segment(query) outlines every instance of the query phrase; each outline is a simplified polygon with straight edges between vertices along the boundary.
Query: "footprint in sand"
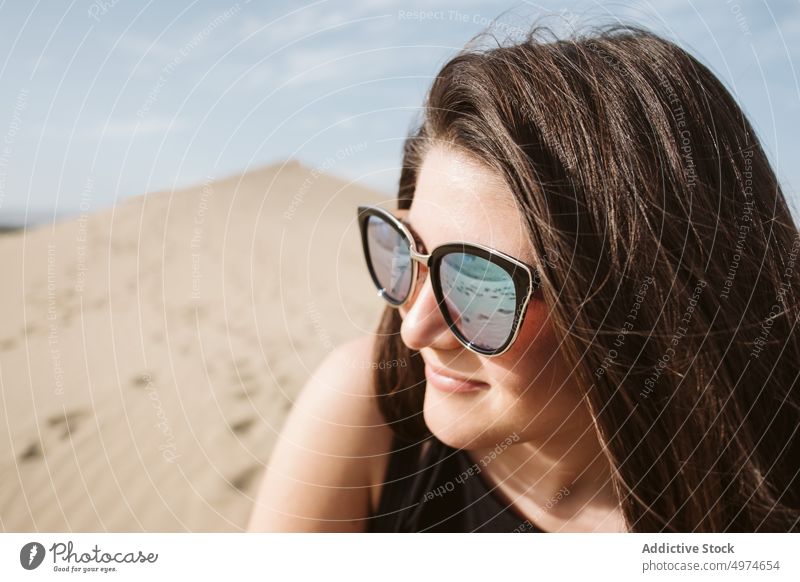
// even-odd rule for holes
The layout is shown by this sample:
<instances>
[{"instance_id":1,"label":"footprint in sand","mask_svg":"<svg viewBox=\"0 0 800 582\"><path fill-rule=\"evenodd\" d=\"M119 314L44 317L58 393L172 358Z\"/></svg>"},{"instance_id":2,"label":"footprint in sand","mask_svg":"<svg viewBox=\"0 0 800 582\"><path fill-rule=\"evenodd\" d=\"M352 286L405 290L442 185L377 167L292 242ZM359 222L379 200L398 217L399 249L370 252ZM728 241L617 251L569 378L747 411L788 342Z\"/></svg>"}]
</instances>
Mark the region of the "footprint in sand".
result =
<instances>
[{"instance_id":1,"label":"footprint in sand","mask_svg":"<svg viewBox=\"0 0 800 582\"><path fill-rule=\"evenodd\" d=\"M46 421L48 426L54 429L62 430L59 436L59 440L64 440L77 430L82 419L88 415L88 411L76 410L66 411L62 414L51 415Z\"/></svg>"},{"instance_id":2,"label":"footprint in sand","mask_svg":"<svg viewBox=\"0 0 800 582\"><path fill-rule=\"evenodd\" d=\"M145 388L153 382L153 378L151 374L147 372L143 372L136 375L129 381L131 385L136 388Z\"/></svg>"},{"instance_id":3,"label":"footprint in sand","mask_svg":"<svg viewBox=\"0 0 800 582\"><path fill-rule=\"evenodd\" d=\"M23 463L33 461L38 459L43 458L44 454L40 442L36 441L32 443L21 452L17 456L18 461Z\"/></svg>"},{"instance_id":4,"label":"footprint in sand","mask_svg":"<svg viewBox=\"0 0 800 582\"><path fill-rule=\"evenodd\" d=\"M18 343L16 339L12 338L9 338L4 340L0 340L0 351L9 351L17 347Z\"/></svg>"},{"instance_id":5,"label":"footprint in sand","mask_svg":"<svg viewBox=\"0 0 800 582\"><path fill-rule=\"evenodd\" d=\"M230 425L231 430L238 435L242 435L248 432L252 428L255 423L256 419L254 418L248 418L235 423Z\"/></svg>"},{"instance_id":6,"label":"footprint in sand","mask_svg":"<svg viewBox=\"0 0 800 582\"><path fill-rule=\"evenodd\" d=\"M255 465L250 467L249 467L240 473L230 481L230 485L237 490L243 492L250 487L256 477L261 473L262 467Z\"/></svg>"}]
</instances>

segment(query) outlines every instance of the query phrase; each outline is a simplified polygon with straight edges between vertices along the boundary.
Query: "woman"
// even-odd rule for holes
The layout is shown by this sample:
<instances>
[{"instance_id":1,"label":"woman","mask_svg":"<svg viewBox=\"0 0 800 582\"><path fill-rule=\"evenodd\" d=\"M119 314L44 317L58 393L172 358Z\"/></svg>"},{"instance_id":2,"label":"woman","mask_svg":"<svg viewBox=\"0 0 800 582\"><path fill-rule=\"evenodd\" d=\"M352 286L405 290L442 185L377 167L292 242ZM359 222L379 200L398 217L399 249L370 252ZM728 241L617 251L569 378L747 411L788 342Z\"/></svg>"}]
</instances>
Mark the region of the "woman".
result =
<instances>
[{"instance_id":1,"label":"woman","mask_svg":"<svg viewBox=\"0 0 800 582\"><path fill-rule=\"evenodd\" d=\"M320 366L293 410L271 460L250 525L250 529L328 531L618 531L648 532L797 531L800 518L800 401L797 384L800 345L797 332L800 236L775 176L750 124L731 96L709 70L677 46L641 29L616 27L583 37L555 41L534 29L523 43L481 51L466 48L445 65L429 90L423 122L406 143L397 209L360 208L359 218L369 271L388 304L376 335L343 345Z\"/></svg>"}]
</instances>

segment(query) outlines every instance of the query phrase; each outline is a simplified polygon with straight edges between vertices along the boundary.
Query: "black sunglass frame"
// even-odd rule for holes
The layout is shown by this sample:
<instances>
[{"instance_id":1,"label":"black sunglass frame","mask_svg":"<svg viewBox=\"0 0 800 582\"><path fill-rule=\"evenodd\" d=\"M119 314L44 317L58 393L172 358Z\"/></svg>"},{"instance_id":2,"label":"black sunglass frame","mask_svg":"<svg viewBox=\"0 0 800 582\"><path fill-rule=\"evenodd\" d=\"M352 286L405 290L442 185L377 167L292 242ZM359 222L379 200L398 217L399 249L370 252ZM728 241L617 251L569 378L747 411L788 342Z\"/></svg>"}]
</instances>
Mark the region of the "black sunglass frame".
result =
<instances>
[{"instance_id":1,"label":"black sunglass frame","mask_svg":"<svg viewBox=\"0 0 800 582\"><path fill-rule=\"evenodd\" d=\"M410 229L392 213L381 208L373 206L358 206L358 221L363 251L370 275L381 297L392 307L398 308L404 305L415 293L419 272L419 262L428 268L434 295L445 321L460 343L468 349L485 356L497 356L508 350L517 338L530 300L534 293L540 290L541 279L537 269L502 252L476 243L458 242L449 242L438 246L426 254L418 252L416 239ZM460 253L477 256L504 269L511 277L514 284L516 297L515 311L511 331L503 344L494 349L487 349L473 343L461 333L446 306L440 276L440 266L443 258L450 253ZM376 274L370 254L368 236L368 220L374 216L383 220L399 234L409 245L412 271L409 289L402 301L395 301L386 293Z\"/></svg>"}]
</instances>

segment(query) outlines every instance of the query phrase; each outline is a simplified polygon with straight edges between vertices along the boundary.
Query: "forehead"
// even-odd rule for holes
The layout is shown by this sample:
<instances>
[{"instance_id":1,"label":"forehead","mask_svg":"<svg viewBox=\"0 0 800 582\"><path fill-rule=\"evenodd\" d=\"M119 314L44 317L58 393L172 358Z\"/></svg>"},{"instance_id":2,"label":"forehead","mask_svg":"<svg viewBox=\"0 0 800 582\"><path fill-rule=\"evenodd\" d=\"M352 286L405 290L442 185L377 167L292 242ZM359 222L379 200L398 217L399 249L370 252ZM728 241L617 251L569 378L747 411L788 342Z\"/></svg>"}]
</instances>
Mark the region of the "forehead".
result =
<instances>
[{"instance_id":1,"label":"forehead","mask_svg":"<svg viewBox=\"0 0 800 582\"><path fill-rule=\"evenodd\" d=\"M517 207L513 193L496 171L481 163L467 153L436 144L427 152L419 171L412 204L406 218L422 240L428 250L446 242L455 241L476 243L491 247L523 260L533 261L533 251L524 222L524 218Z\"/></svg>"}]
</instances>

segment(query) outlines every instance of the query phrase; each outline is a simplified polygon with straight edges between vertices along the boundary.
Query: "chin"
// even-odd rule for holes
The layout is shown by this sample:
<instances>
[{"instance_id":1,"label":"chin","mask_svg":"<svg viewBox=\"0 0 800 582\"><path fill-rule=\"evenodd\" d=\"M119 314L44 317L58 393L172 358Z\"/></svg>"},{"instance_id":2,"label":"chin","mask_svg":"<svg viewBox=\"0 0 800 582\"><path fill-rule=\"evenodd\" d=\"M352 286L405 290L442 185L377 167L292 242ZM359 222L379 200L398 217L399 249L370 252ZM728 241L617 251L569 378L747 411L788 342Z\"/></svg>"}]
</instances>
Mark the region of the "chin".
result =
<instances>
[{"instance_id":1,"label":"chin","mask_svg":"<svg viewBox=\"0 0 800 582\"><path fill-rule=\"evenodd\" d=\"M497 423L493 423L496 419L486 417L485 408L472 402L461 404L451 399L442 399L430 396L426 393L423 410L423 415L426 425L434 436L446 445L458 449L473 449L487 447L493 447L497 441L496 434L501 434L503 427Z\"/></svg>"}]
</instances>

